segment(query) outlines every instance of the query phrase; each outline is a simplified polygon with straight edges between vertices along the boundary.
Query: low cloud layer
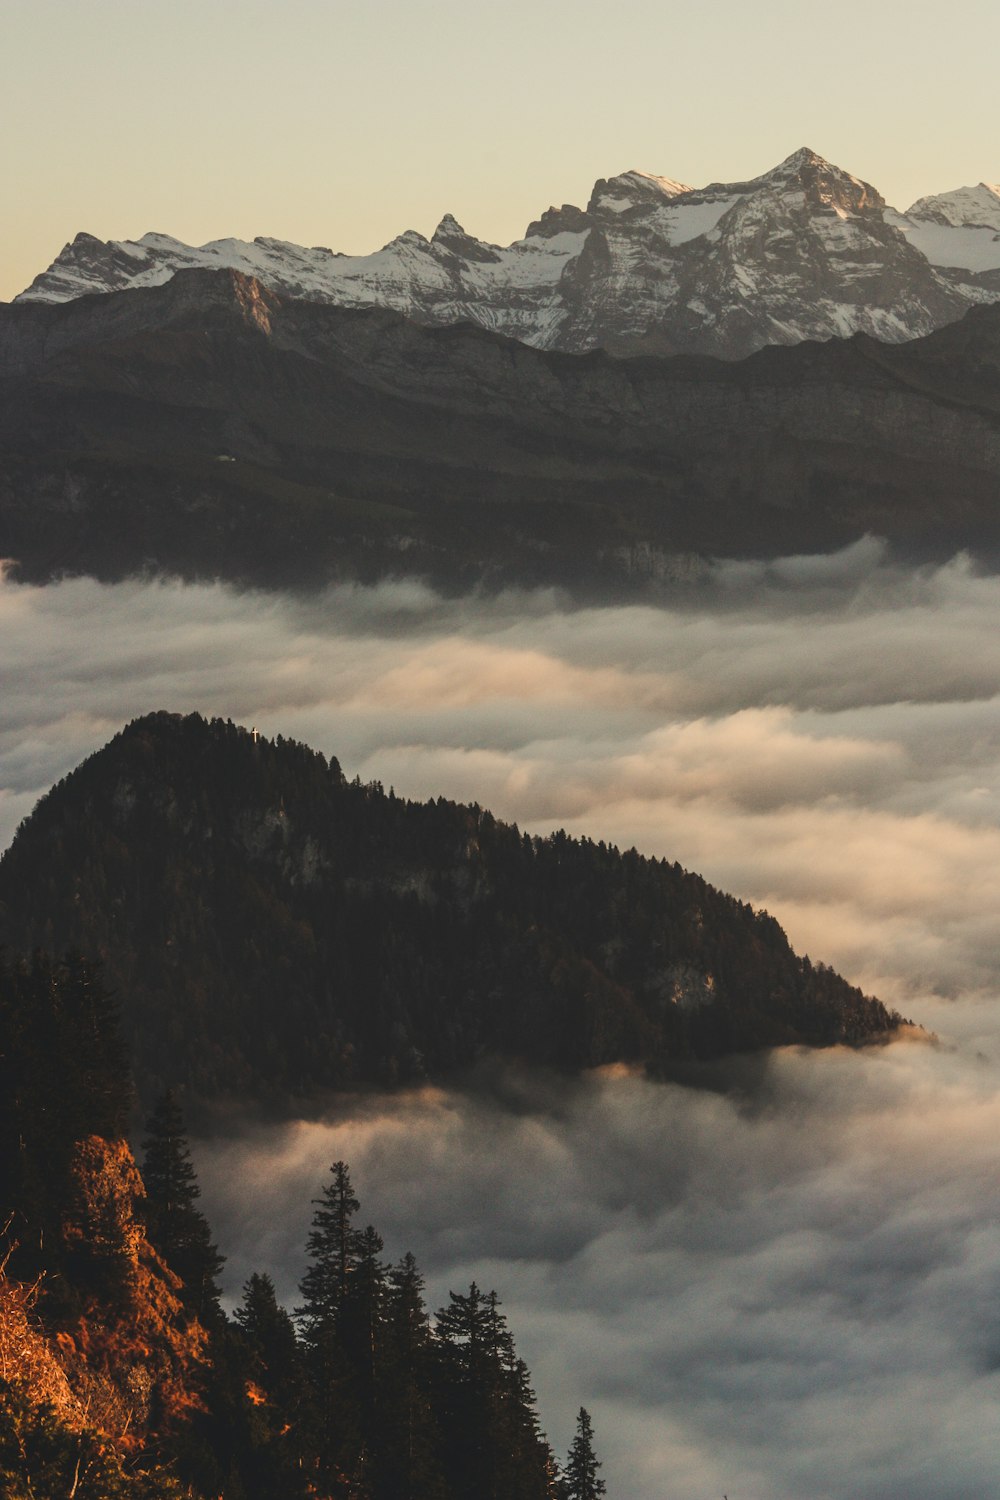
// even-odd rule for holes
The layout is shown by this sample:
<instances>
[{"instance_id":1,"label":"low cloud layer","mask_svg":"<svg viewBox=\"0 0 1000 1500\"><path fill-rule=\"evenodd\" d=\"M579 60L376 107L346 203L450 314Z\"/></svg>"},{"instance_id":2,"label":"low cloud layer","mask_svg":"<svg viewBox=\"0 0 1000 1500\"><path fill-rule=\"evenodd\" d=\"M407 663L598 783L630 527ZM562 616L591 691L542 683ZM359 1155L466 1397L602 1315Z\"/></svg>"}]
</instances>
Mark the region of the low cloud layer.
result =
<instances>
[{"instance_id":1,"label":"low cloud layer","mask_svg":"<svg viewBox=\"0 0 1000 1500\"><path fill-rule=\"evenodd\" d=\"M1000 1394L1000 1238L994 1206L999 1130L996 1060L911 1042L867 1053L779 1054L748 1088L723 1094L611 1075L576 1085L509 1076L484 1094L432 1092L346 1110L342 1118L198 1146L207 1205L237 1254L229 1270L234 1286L262 1264L278 1268L285 1297L294 1304L311 1199L336 1158L350 1160L363 1214L380 1228L392 1258L412 1248L427 1276L432 1307L472 1279L497 1288L535 1380L552 1439L565 1450L579 1403L593 1411L612 1495L687 1500L728 1494L731 1500L857 1499L940 1500L993 1492L1000 1472L994 1439Z\"/></svg>"},{"instance_id":2,"label":"low cloud layer","mask_svg":"<svg viewBox=\"0 0 1000 1500\"><path fill-rule=\"evenodd\" d=\"M412 581L299 599L172 584L0 586L0 844L45 788L134 716L153 709L198 710L302 739L402 794L475 800L539 833L557 826L673 859L776 914L797 948L830 963L938 1033L938 1046L906 1042L865 1054L779 1054L764 1068L739 1068L724 1093L603 1075L572 1087L536 1077L494 1079L477 1090L356 1103L338 1119L199 1146L198 1167L235 1290L250 1270L269 1266L293 1301L310 1204L330 1161L343 1155L392 1255L413 1248L437 1301L473 1277L498 1288L535 1377L551 1436L564 1448L580 1401L593 1409L611 1493L620 1500L859 1500L951 1500L996 1490L1000 1467L991 1439L1000 1391L1000 1248L995 1205L1000 1114L996 914L1000 907L1000 584L958 559L942 569L903 570L867 542L835 558L721 566L666 607L572 610L550 593L444 601Z\"/></svg>"}]
</instances>

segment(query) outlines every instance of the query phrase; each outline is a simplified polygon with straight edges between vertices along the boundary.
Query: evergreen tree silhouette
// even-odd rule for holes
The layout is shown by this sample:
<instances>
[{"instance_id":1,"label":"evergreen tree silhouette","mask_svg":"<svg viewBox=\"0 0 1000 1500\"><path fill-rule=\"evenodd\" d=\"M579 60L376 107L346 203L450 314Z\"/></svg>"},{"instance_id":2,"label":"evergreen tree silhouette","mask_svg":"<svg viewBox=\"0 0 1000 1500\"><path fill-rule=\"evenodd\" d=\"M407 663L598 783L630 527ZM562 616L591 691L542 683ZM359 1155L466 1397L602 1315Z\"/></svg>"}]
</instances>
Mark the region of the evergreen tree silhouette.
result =
<instances>
[{"instance_id":1,"label":"evergreen tree silhouette","mask_svg":"<svg viewBox=\"0 0 1000 1500\"><path fill-rule=\"evenodd\" d=\"M607 1492L604 1481L597 1476L601 1465L593 1451L593 1430L590 1414L581 1406L578 1417L576 1433L568 1456L565 1474L567 1500L597 1500Z\"/></svg>"},{"instance_id":2,"label":"evergreen tree silhouette","mask_svg":"<svg viewBox=\"0 0 1000 1500\"><path fill-rule=\"evenodd\" d=\"M225 1260L212 1241L209 1225L197 1205L200 1193L185 1134L182 1112L170 1089L158 1101L147 1123L147 1137L143 1142L142 1174L147 1194L145 1213L149 1238L183 1284L182 1298L203 1322L220 1320L218 1277Z\"/></svg>"}]
</instances>

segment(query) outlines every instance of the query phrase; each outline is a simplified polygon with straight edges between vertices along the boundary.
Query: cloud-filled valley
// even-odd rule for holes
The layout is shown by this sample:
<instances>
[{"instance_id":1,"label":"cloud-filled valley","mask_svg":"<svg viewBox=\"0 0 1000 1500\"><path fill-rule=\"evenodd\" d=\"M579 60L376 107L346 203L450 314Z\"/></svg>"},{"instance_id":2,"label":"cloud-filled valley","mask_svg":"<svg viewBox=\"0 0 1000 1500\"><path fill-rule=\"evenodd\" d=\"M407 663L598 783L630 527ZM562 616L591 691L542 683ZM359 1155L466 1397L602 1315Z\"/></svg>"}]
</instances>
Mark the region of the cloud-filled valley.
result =
<instances>
[{"instance_id":1,"label":"cloud-filled valley","mask_svg":"<svg viewBox=\"0 0 1000 1500\"><path fill-rule=\"evenodd\" d=\"M565 1448L581 1401L593 1411L610 1494L633 1500L804 1500L945 1500L993 1491L1000 1475L992 1434L1000 1389L1000 1240L996 1204L1000 1120L997 913L1000 908L1000 583L958 558L944 568L903 569L868 541L834 558L720 566L663 605L574 610L552 593L444 600L414 581L295 598L165 582L0 586L0 843L48 786L134 716L158 707L226 716L337 755L348 777L377 778L406 796L472 799L538 833L557 827L672 859L775 914L798 949L834 966L938 1035L859 1053L795 1053L734 1065L722 1088L658 1085L614 1072L571 1084L536 1076L492 1076L471 1087L352 1102L333 1118L198 1144L206 1208L230 1261L230 1285L267 1266L291 1301L313 1197L334 1157L349 1159L363 1207L395 1255L414 1250L435 1304L472 1277L500 1291L556 1446Z\"/></svg>"},{"instance_id":2,"label":"cloud-filled valley","mask_svg":"<svg viewBox=\"0 0 1000 1500\"><path fill-rule=\"evenodd\" d=\"M200 1148L205 1191L242 1253L232 1271L238 1279L263 1262L284 1268L283 1290L292 1302L311 1197L333 1158L350 1159L363 1206L395 1255L412 1246L427 1275L434 1307L472 1278L500 1289L558 1443L565 1446L579 1400L593 1408L615 1494L693 1498L697 1496L967 1496L996 1475L994 1428L1000 1334L995 1314L1000 1244L993 1201L999 1109L994 1063L916 1042L865 1054L779 1054L761 1076L735 1077L729 1095L610 1075L576 1085L510 1076L479 1096L433 1091L343 1113L344 1117Z\"/></svg>"}]
</instances>

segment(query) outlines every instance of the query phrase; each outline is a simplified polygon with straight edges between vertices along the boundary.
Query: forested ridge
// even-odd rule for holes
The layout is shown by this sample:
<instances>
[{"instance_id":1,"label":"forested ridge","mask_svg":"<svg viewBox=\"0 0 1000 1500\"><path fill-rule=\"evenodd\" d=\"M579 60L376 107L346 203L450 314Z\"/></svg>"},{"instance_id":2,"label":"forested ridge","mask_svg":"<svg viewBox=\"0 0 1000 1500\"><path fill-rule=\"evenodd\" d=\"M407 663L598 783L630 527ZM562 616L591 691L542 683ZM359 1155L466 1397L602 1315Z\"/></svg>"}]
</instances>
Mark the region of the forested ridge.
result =
<instances>
[{"instance_id":1,"label":"forested ridge","mask_svg":"<svg viewBox=\"0 0 1000 1500\"><path fill-rule=\"evenodd\" d=\"M148 571L276 588L325 586L335 579L426 578L445 592L558 586L581 600L663 597L711 557L770 557L831 552L871 533L907 557L945 559L966 548L993 565L998 554L1000 306L981 306L925 338L890 346L863 335L761 349L745 359L574 354L533 348L467 323L432 329L388 309L323 306L277 293L235 270L189 268L161 284L47 305L0 306L0 555L15 559L22 577L39 580L74 572L115 580Z\"/></svg>"},{"instance_id":2,"label":"forested ridge","mask_svg":"<svg viewBox=\"0 0 1000 1500\"><path fill-rule=\"evenodd\" d=\"M191 1102L235 1098L286 1111L329 1089L452 1076L492 1054L570 1070L624 1060L661 1073L679 1059L785 1044L859 1044L892 1031L901 1019L824 966L795 955L777 922L675 865L559 833L531 838L476 805L405 801L379 785L347 781L336 761L281 737L272 742L229 722L160 713L136 720L44 797L0 861L0 939L16 952L78 950L102 961L108 986L123 997L125 1035L146 1105L170 1086Z\"/></svg>"},{"instance_id":3,"label":"forested ridge","mask_svg":"<svg viewBox=\"0 0 1000 1500\"><path fill-rule=\"evenodd\" d=\"M8 1500L412 1500L595 1500L604 1493L588 1413L582 1409L565 1465L558 1462L540 1427L531 1384L496 1295L473 1284L429 1317L419 1269L410 1253L389 1266L376 1228L363 1227L347 1163L336 1161L318 1191L295 1318L279 1302L266 1269L250 1275L232 1318L222 1310L217 1279L223 1263L203 1214L180 1109L167 1092L147 1120L140 1171L125 1135L133 1101L113 1004L92 964L74 956L57 963L38 953L32 960L0 964L0 1493Z\"/></svg>"}]
</instances>

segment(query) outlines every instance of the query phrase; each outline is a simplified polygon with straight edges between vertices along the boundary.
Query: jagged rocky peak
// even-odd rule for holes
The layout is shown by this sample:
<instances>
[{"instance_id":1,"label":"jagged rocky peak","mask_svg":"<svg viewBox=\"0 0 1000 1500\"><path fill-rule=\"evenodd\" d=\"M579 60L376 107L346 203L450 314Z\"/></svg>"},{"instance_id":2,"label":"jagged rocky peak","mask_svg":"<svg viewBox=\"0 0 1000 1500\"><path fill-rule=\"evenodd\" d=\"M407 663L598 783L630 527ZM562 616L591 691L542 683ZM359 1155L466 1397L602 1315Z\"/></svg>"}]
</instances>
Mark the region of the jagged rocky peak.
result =
<instances>
[{"instance_id":1,"label":"jagged rocky peak","mask_svg":"<svg viewBox=\"0 0 1000 1500\"><path fill-rule=\"evenodd\" d=\"M470 235L451 213L445 213L434 232L431 241L432 246L457 256L466 261L473 261L481 263L497 263L500 257L495 246L490 246Z\"/></svg>"},{"instance_id":2,"label":"jagged rocky peak","mask_svg":"<svg viewBox=\"0 0 1000 1500\"><path fill-rule=\"evenodd\" d=\"M80 231L75 236L73 240L65 245L57 258L57 262L71 259L78 255L92 253L96 249L105 248L104 243L97 237L85 231Z\"/></svg>"},{"instance_id":3,"label":"jagged rocky peak","mask_svg":"<svg viewBox=\"0 0 1000 1500\"><path fill-rule=\"evenodd\" d=\"M1000 233L1000 185L981 182L974 186L967 186L945 193L923 197L915 202L907 211L906 217L949 227L976 228L989 228Z\"/></svg>"},{"instance_id":4,"label":"jagged rocky peak","mask_svg":"<svg viewBox=\"0 0 1000 1500\"><path fill-rule=\"evenodd\" d=\"M116 241L105 242L90 233L81 231L66 245L48 268L37 276L22 297L28 300L67 300L94 290L115 290L131 284L137 272L142 270L149 257L141 243L127 245Z\"/></svg>"},{"instance_id":5,"label":"jagged rocky peak","mask_svg":"<svg viewBox=\"0 0 1000 1500\"><path fill-rule=\"evenodd\" d=\"M623 215L660 207L666 202L691 191L689 187L670 178L658 176L635 169L631 169L609 179L599 179L595 184L588 207L588 214L597 218L609 216L618 217Z\"/></svg>"},{"instance_id":6,"label":"jagged rocky peak","mask_svg":"<svg viewBox=\"0 0 1000 1500\"><path fill-rule=\"evenodd\" d=\"M432 236L432 240L463 239L468 238L466 231L452 213L446 213L442 217Z\"/></svg>"},{"instance_id":7,"label":"jagged rocky peak","mask_svg":"<svg viewBox=\"0 0 1000 1500\"><path fill-rule=\"evenodd\" d=\"M881 217L886 207L885 201L874 187L825 159L809 147L802 147L749 186L770 186L785 190L802 190L808 204L814 210L824 210L850 216L862 214Z\"/></svg>"},{"instance_id":8,"label":"jagged rocky peak","mask_svg":"<svg viewBox=\"0 0 1000 1500\"><path fill-rule=\"evenodd\" d=\"M825 169L840 170L810 147L804 145L793 152L757 180L789 180L798 176L802 173Z\"/></svg>"},{"instance_id":9,"label":"jagged rocky peak","mask_svg":"<svg viewBox=\"0 0 1000 1500\"><path fill-rule=\"evenodd\" d=\"M536 220L530 223L525 232L525 239L535 237L548 239L562 233L586 233L591 226L591 221L586 211L573 204L563 203L560 208L552 205Z\"/></svg>"}]
</instances>

